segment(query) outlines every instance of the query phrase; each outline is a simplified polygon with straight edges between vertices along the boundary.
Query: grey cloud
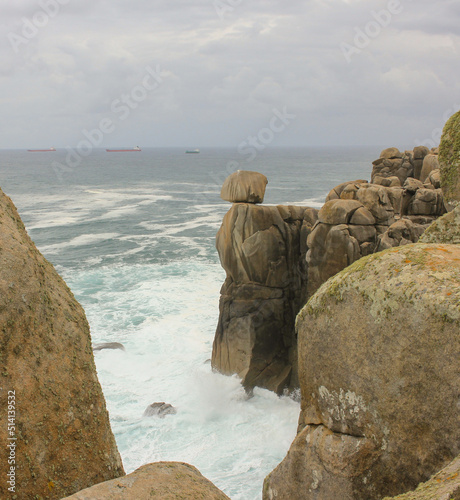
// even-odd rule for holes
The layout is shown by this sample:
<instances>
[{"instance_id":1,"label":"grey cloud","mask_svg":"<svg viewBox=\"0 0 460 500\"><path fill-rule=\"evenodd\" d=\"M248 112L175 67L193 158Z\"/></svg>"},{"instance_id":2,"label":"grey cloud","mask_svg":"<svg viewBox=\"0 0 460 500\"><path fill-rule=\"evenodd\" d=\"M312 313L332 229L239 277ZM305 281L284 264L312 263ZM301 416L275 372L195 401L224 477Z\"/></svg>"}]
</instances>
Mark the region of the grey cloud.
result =
<instances>
[{"instance_id":1,"label":"grey cloud","mask_svg":"<svg viewBox=\"0 0 460 500\"><path fill-rule=\"evenodd\" d=\"M138 137L147 145L178 145L187 144L236 146L249 133L263 127L275 107L287 106L298 118L279 141L288 145L383 143L388 140L407 142L426 136L442 121L443 113L459 100L460 89L457 66L460 43L460 10L457 1L400 0L403 10L347 62L340 44L353 44L357 28L363 29L387 3L375 0L292 0L285 2L270 0L243 0L219 17L213 0L71 0L16 53L7 42L8 31L21 29L21 18L33 16L39 2L19 1L3 10L0 81L3 98L0 110L3 118L0 134L2 147L26 147L24 136L37 143L65 146L79 139L82 129L94 126L102 117L111 116L111 102L129 92L142 80L146 67L160 65L168 75L157 90L147 96L108 140L129 143L124 137Z\"/></svg>"}]
</instances>

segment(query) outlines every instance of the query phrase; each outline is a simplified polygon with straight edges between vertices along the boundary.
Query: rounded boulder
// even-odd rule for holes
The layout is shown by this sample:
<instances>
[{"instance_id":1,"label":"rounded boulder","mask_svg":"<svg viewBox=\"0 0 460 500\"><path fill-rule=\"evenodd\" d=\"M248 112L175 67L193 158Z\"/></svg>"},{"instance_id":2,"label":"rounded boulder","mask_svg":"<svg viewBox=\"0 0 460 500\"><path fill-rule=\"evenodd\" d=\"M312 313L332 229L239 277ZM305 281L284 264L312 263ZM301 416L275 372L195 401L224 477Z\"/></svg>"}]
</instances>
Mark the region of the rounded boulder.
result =
<instances>
[{"instance_id":1,"label":"rounded boulder","mask_svg":"<svg viewBox=\"0 0 460 500\"><path fill-rule=\"evenodd\" d=\"M238 170L229 176L224 182L221 192L221 198L232 203L254 203L252 204L262 203L264 198L266 186L268 182L266 176L258 172Z\"/></svg>"}]
</instances>

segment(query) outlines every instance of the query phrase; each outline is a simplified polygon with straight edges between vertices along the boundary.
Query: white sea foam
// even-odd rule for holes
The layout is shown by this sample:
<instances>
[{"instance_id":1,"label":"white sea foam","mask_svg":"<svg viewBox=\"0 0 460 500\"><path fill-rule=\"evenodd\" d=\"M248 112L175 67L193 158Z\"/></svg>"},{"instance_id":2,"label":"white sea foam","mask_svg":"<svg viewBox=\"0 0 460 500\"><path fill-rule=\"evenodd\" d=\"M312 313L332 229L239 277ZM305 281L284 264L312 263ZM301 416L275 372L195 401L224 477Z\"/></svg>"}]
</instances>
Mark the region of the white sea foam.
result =
<instances>
[{"instance_id":1,"label":"white sea foam","mask_svg":"<svg viewBox=\"0 0 460 500\"><path fill-rule=\"evenodd\" d=\"M282 460L294 436L300 406L289 398L280 398L268 391L256 389L252 398L248 399L238 379L213 373L209 361L218 312L219 289L225 274L218 264L187 261L169 265L142 265L106 268L83 272L70 278L72 288L79 290L79 299L85 306L91 326L93 342L115 341L124 343L126 351L99 351L94 354L117 441L127 471L131 471L145 463L161 460L176 460L191 463L235 500L251 500L260 498L263 478ZM164 401L176 407L179 413L162 419L141 417L149 403ZM267 442L272 443L267 453Z\"/></svg>"},{"instance_id":2,"label":"white sea foam","mask_svg":"<svg viewBox=\"0 0 460 500\"><path fill-rule=\"evenodd\" d=\"M100 234L84 234L71 239L71 240L51 245L44 245L40 248L43 253L50 254L57 253L67 248L72 247L77 247L82 246L93 245L96 243L116 238L120 235L117 233L102 233Z\"/></svg>"}]
</instances>

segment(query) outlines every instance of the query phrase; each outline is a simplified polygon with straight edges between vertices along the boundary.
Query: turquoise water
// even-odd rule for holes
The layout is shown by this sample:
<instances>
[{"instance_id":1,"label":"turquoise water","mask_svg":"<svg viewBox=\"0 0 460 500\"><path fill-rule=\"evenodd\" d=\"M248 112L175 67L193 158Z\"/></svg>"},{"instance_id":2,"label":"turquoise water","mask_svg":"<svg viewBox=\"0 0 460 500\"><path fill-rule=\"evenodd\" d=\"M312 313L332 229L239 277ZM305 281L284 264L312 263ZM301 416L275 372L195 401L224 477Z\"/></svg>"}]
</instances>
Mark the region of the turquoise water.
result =
<instances>
[{"instance_id":1,"label":"turquoise water","mask_svg":"<svg viewBox=\"0 0 460 500\"><path fill-rule=\"evenodd\" d=\"M191 463L234 500L260 499L263 479L284 457L295 435L299 410L298 402L257 388L249 400L236 377L227 377L211 372L210 361L213 338L218 316L219 291L225 277L215 249L215 234L230 205L219 198L221 185L226 176L237 168L262 172L269 178L265 204L298 204L320 207L328 191L338 183L359 178L370 179L371 162L381 152L378 148L270 150L262 153L249 164L234 150L204 150L198 155L187 155L179 149L150 149L137 153L108 153L97 149L74 168L65 165L66 152L46 153L29 153L21 151L0 151L0 186L14 201L30 235L46 258L54 264L86 311L94 342L122 342L127 351L97 351L95 355L99 378L106 398L113 429L126 471L130 472L145 463L162 460L175 460ZM141 418L147 405L161 400L177 407L177 414L161 418ZM58 162L68 168L58 170L52 162Z\"/></svg>"}]
</instances>

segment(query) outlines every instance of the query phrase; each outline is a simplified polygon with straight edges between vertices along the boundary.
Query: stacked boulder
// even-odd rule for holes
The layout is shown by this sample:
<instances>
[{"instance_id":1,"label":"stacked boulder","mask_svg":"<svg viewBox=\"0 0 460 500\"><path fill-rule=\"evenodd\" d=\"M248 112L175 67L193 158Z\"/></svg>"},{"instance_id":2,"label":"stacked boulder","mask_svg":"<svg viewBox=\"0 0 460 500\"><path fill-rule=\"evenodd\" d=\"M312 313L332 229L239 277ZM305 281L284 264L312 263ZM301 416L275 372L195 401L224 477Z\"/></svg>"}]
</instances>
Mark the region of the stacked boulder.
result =
<instances>
[{"instance_id":1,"label":"stacked boulder","mask_svg":"<svg viewBox=\"0 0 460 500\"><path fill-rule=\"evenodd\" d=\"M385 188L381 186L369 184L365 181L353 181L338 186L329 193L326 203L319 211L317 223L308 237L307 243L308 249L306 257L308 273L307 288L309 297L330 277L360 258L374 252L377 245L379 236L386 232L391 224L395 221L395 211Z\"/></svg>"},{"instance_id":2,"label":"stacked boulder","mask_svg":"<svg viewBox=\"0 0 460 500\"><path fill-rule=\"evenodd\" d=\"M221 291L219 320L213 346L212 361L213 368L224 374L238 374L247 388L261 386L280 393L287 387L297 387L297 345L294 326L295 316L306 301L306 271L305 258L307 237L317 219L317 210L305 207L281 206L259 206L255 204L263 201L266 179L262 174L247 171L233 173L225 182L221 195L223 199L235 203L225 216L217 237L216 244L221 263L226 272L227 277Z\"/></svg>"},{"instance_id":3,"label":"stacked boulder","mask_svg":"<svg viewBox=\"0 0 460 500\"><path fill-rule=\"evenodd\" d=\"M412 151L406 151L402 153L396 148L389 148L382 151L379 159L374 161L371 179L371 183L381 185L388 188L389 195L393 202L396 213L411 217L426 216L437 217L445 213L444 200L440 185L440 168L438 156L438 148L429 149L423 146L418 146Z\"/></svg>"},{"instance_id":4,"label":"stacked boulder","mask_svg":"<svg viewBox=\"0 0 460 500\"><path fill-rule=\"evenodd\" d=\"M392 147L382 151L379 158L373 162L373 169L371 179L372 184L379 184L388 187L403 186L405 181L410 177L419 180L424 183L431 171L439 168L438 153L439 155L438 147L431 150L424 146L419 146L410 151L400 152L398 148Z\"/></svg>"}]
</instances>

